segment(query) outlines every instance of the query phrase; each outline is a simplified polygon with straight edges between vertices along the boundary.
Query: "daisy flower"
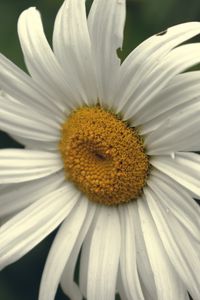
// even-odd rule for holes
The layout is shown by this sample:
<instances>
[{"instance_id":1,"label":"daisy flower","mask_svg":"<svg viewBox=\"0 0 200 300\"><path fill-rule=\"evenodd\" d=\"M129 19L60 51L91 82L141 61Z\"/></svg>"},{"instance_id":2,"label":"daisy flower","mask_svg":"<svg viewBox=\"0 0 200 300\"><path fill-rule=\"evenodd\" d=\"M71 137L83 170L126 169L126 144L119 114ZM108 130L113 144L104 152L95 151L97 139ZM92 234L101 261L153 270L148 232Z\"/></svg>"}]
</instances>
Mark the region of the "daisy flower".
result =
<instances>
[{"instance_id":1,"label":"daisy flower","mask_svg":"<svg viewBox=\"0 0 200 300\"><path fill-rule=\"evenodd\" d=\"M49 253L41 281L39 300L54 300L59 282L66 295L75 300L86 298L90 300L113 300L117 292L123 300L188 300L190 295L196 300L200 299L199 226L199 208L193 197L200 197L200 156L196 153L200 148L200 71L190 71L192 66L200 63L200 43L183 43L200 33L200 22L193 22L177 25L151 37L140 45L121 63L116 51L122 47L125 16L125 0L94 0L87 19L84 0L66 0L58 12L54 26L52 50L45 37L39 12L33 7L24 11L19 18L18 33L29 76L1 54L0 61L1 65L0 128L24 145L24 149L4 149L0 151L0 217L9 219L0 227L0 269L18 260L60 225L58 232ZM74 270L80 253L79 283L74 282Z\"/></svg>"}]
</instances>

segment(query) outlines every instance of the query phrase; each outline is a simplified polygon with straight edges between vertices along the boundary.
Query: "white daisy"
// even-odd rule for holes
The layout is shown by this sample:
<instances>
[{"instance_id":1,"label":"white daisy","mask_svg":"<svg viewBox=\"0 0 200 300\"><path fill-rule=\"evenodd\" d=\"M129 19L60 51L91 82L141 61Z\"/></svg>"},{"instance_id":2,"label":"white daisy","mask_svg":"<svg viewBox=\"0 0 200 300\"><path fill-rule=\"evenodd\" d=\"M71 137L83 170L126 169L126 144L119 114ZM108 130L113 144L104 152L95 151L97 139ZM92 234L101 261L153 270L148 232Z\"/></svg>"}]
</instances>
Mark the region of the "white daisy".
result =
<instances>
[{"instance_id":1,"label":"white daisy","mask_svg":"<svg viewBox=\"0 0 200 300\"><path fill-rule=\"evenodd\" d=\"M189 299L188 292L196 300L200 299L199 228L199 208L193 197L200 197L200 156L192 152L200 150L200 87L200 71L183 72L200 62L200 43L183 43L200 33L200 22L194 22L177 25L146 40L133 51L121 65L116 50L122 47L125 12L125 0L94 0L87 21L84 0L66 0L57 15L54 28L52 51L45 37L39 12L34 7L24 11L19 18L18 31L21 45L30 77L1 54L1 73L0 128L25 145L25 149L0 150L0 218L10 218L0 228L0 269L19 259L35 246L60 224L59 230L51 248L42 277L39 300L53 300L60 282L64 292L72 299L113 300L117 291L123 300L160 300ZM74 269L81 250L79 285L74 282Z\"/></svg>"}]
</instances>

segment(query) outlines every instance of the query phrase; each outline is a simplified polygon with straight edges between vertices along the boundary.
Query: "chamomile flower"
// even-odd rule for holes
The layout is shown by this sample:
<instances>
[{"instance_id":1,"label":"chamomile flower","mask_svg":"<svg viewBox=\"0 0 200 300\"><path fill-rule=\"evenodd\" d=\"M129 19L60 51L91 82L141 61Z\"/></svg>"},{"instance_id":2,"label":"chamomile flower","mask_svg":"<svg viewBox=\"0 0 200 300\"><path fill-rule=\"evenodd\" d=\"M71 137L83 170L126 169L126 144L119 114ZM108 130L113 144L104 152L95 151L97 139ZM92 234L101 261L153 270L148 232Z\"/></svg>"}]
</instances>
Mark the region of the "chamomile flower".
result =
<instances>
[{"instance_id":1,"label":"chamomile flower","mask_svg":"<svg viewBox=\"0 0 200 300\"><path fill-rule=\"evenodd\" d=\"M66 0L58 12L54 26L52 51L45 37L39 12L34 8L27 9L21 14L18 24L19 37L29 76L1 54L0 61L1 67L0 128L24 145L26 149L4 149L0 151L0 218L9 218L0 228L0 269L18 260L60 225L58 232L49 253L41 281L39 300L53 300L60 282L64 292L73 300L85 298L89 300L113 300L118 292L122 300L184 300L189 299L188 293L196 300L200 299L199 226L199 208L193 197L200 197L200 156L194 152L200 150L200 71L186 71L200 62L200 43L184 43L200 33L200 22L193 22L177 25L149 38L140 45L121 63L116 51L122 47L125 16L125 0L94 0L87 19L84 0ZM81 252L79 283L74 283L74 273L77 260Z\"/></svg>"}]
</instances>

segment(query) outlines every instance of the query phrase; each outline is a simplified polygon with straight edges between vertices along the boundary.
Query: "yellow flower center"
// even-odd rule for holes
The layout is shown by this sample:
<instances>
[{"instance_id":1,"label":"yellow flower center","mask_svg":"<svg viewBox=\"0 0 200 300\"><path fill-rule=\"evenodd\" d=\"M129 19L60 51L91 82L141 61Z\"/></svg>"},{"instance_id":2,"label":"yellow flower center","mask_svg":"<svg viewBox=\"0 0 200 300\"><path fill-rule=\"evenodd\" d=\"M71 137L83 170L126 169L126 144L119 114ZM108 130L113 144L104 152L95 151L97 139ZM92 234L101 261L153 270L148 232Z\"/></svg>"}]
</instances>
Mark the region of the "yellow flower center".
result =
<instances>
[{"instance_id":1,"label":"yellow flower center","mask_svg":"<svg viewBox=\"0 0 200 300\"><path fill-rule=\"evenodd\" d=\"M77 110L72 113L63 125L62 130L62 137L60 143L60 149L64 163L64 166L67 178L73 182L77 187L87 195L89 199L95 202L107 205L116 205L128 202L135 199L140 195L145 184L148 175L149 165L148 157L145 153L142 140L134 129L128 127L126 123L122 121L112 113L105 110L98 106L93 107L84 107Z\"/></svg>"}]
</instances>

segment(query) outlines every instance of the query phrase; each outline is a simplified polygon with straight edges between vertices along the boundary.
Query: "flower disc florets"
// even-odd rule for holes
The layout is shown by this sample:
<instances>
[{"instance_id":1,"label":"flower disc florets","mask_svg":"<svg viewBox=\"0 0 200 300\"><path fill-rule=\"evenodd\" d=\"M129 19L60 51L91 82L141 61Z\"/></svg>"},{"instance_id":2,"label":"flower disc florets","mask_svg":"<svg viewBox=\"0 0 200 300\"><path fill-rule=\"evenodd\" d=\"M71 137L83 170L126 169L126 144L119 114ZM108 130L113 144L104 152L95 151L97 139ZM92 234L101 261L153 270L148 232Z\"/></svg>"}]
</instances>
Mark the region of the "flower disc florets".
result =
<instances>
[{"instance_id":1,"label":"flower disc florets","mask_svg":"<svg viewBox=\"0 0 200 300\"><path fill-rule=\"evenodd\" d=\"M103 204L110 205L115 205L128 202L138 197L146 181L149 167L149 163L148 158L144 151L143 144L141 139L133 128L129 128L126 123L117 118L113 113L106 111L98 106L93 107L84 107L77 110L72 113L64 124L62 131L62 138L60 144L60 148L64 162L64 165L67 176L72 181L87 195L90 200Z\"/></svg>"}]
</instances>

